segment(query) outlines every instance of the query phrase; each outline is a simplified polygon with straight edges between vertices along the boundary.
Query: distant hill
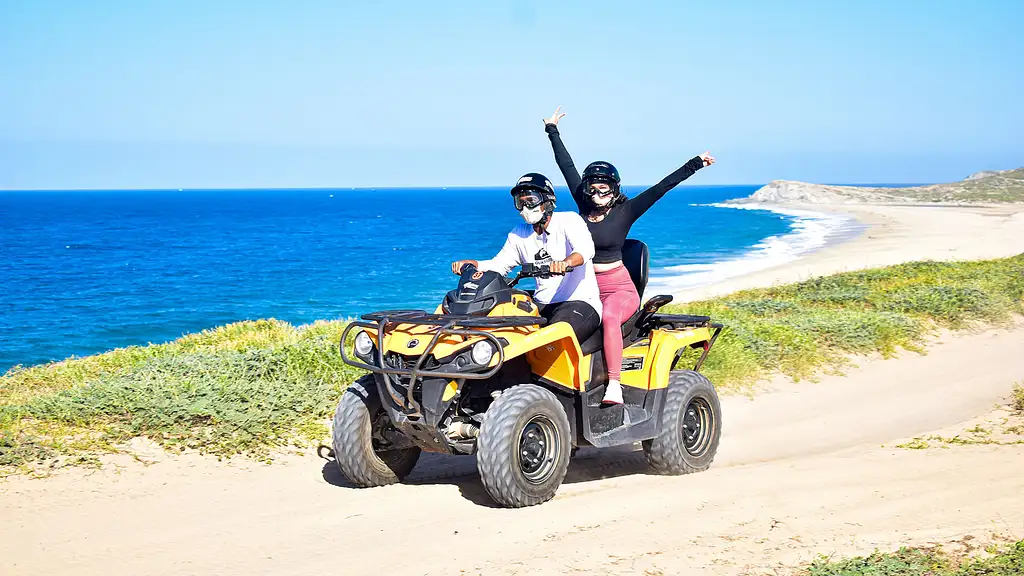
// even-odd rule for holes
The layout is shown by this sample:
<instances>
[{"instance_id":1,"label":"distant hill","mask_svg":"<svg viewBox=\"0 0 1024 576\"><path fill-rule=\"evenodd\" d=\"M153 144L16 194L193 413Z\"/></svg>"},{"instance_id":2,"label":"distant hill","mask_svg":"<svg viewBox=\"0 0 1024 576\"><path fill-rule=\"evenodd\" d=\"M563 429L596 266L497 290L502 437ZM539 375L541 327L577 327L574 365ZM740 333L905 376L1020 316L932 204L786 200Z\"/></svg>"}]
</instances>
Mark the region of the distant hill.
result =
<instances>
[{"instance_id":1,"label":"distant hill","mask_svg":"<svg viewBox=\"0 0 1024 576\"><path fill-rule=\"evenodd\" d=\"M902 188L838 186L815 184L796 181L776 180L761 188L748 198L730 201L734 203L748 203L752 202L775 203L841 204L852 203L918 204L923 203L960 204L1024 203L1024 167L1012 170L976 172L959 182Z\"/></svg>"}]
</instances>

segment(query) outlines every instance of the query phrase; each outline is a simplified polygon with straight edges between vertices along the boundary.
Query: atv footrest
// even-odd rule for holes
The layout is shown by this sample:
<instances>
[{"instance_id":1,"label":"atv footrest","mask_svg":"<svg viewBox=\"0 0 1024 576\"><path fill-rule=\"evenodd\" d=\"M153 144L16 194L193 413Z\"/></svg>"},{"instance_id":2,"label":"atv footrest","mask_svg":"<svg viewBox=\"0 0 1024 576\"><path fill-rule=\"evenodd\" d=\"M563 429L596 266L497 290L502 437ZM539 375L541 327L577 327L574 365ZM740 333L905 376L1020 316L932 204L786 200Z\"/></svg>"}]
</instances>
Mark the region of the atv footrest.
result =
<instances>
[{"instance_id":1,"label":"atv footrest","mask_svg":"<svg viewBox=\"0 0 1024 576\"><path fill-rule=\"evenodd\" d=\"M591 407L595 411L591 421L591 431L598 436L614 431L625 426L629 426L650 418L650 414L641 407L625 404Z\"/></svg>"}]
</instances>

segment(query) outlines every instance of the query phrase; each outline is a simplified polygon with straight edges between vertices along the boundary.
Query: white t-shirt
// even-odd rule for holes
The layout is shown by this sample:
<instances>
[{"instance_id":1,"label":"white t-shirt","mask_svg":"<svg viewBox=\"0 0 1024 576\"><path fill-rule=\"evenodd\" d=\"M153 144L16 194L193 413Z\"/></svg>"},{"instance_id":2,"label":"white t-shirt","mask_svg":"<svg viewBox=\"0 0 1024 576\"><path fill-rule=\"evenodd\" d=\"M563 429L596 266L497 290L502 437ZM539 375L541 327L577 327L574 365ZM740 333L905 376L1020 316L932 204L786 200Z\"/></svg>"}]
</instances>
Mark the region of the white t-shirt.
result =
<instances>
[{"instance_id":1,"label":"white t-shirt","mask_svg":"<svg viewBox=\"0 0 1024 576\"><path fill-rule=\"evenodd\" d=\"M584 265L576 268L564 275L554 275L549 278L536 278L537 288L534 299L541 304L554 303L571 300L579 300L590 304L600 316L602 312L600 296L592 261L595 251L593 240L585 221L577 212L553 212L547 228L541 235L536 234L532 225L523 222L511 230L503 247L492 259L478 262L478 269L482 271L494 271L506 275L514 268L525 263L544 264L564 259L574 252L578 253L584 258ZM547 259L542 256L541 250L546 250Z\"/></svg>"}]
</instances>

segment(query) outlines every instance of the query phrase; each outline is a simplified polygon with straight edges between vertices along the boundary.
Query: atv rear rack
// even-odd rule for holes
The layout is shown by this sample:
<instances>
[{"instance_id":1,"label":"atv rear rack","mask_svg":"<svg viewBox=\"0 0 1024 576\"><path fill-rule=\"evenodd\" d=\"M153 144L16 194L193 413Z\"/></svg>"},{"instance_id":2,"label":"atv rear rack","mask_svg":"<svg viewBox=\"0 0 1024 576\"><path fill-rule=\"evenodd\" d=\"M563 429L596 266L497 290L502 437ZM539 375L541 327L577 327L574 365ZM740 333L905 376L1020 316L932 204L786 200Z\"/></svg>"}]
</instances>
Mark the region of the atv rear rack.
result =
<instances>
[{"instance_id":1,"label":"atv rear rack","mask_svg":"<svg viewBox=\"0 0 1024 576\"><path fill-rule=\"evenodd\" d=\"M712 322L710 316L704 316L681 314L666 314L656 313L651 315L649 323L650 328L659 328L666 327L674 329L696 328L701 327L714 329L710 339L701 343L696 343L692 346L700 344L703 351L692 370L699 371L710 351L724 327L721 323Z\"/></svg>"},{"instance_id":2,"label":"atv rear rack","mask_svg":"<svg viewBox=\"0 0 1024 576\"><path fill-rule=\"evenodd\" d=\"M427 377L469 379L488 379L500 370L505 360L503 345L492 333L471 328L527 327L544 325L548 321L542 317L512 316L486 317L465 315L448 315L430 314L421 310L387 310L362 315L363 321L350 322L341 336L339 349L343 360L346 364L384 375L383 379L388 393L409 417L422 417L422 406L414 399L417 377ZM484 337L494 345L495 351L499 356L497 364L492 368L483 372L454 372L421 369L425 360L430 355L440 338L445 335L454 335L466 337ZM391 367L385 362L383 345L385 331L389 326L402 324L438 326L424 351L417 359L412 369ZM379 365L375 366L349 357L346 353L344 344L350 332L357 327L377 331L376 359ZM409 376L409 382L405 398L392 387L389 376Z\"/></svg>"}]
</instances>

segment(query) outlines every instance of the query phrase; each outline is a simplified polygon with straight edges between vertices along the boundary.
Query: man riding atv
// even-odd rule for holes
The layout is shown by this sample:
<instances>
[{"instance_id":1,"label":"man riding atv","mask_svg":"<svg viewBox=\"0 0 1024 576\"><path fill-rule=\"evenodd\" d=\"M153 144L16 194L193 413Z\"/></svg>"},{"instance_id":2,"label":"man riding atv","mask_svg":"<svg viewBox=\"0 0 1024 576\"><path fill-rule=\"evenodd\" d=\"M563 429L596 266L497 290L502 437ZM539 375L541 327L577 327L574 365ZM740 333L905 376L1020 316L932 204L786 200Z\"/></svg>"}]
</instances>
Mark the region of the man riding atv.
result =
<instances>
[{"instance_id":1,"label":"man riding atv","mask_svg":"<svg viewBox=\"0 0 1024 576\"><path fill-rule=\"evenodd\" d=\"M434 311L407 309L375 311L349 323L339 339L339 352L344 363L367 372L348 385L339 400L332 424L332 450L340 473L356 487L374 487L399 482L412 472L421 452L475 456L482 486L497 504L509 507L530 506L551 500L566 476L571 455L579 445L603 448L640 442L652 470L664 474L685 474L707 470L715 456L721 431L720 404L713 384L698 372L723 326L704 316L660 313L673 297L656 294L622 324L623 344L622 374L623 404L601 406L608 381L601 326L602 309L592 261L596 249L587 226L578 213L554 212L554 190L548 178L534 173L524 175L512 190L514 203L526 222L512 229L501 251L490 261L461 260L451 265L459 277L457 287L447 292ZM622 258L640 295L647 282L648 250L641 241L626 239ZM690 349L703 349L692 369L676 368ZM536 291L518 289L519 280L535 278ZM520 264L522 268L513 279L503 276Z\"/></svg>"},{"instance_id":2,"label":"man riding atv","mask_svg":"<svg viewBox=\"0 0 1024 576\"><path fill-rule=\"evenodd\" d=\"M567 322L575 332L578 342L584 342L601 326L601 306L600 295L592 262L595 252L592 236L583 218L577 212L555 212L556 196L550 180L540 173L528 173L521 177L511 191L515 207L526 222L511 229L503 247L493 259L481 261L461 260L452 263L452 273L461 274L464 266L470 263L480 272L494 271L506 276L514 267L526 264L550 268L550 276L536 277L537 289L533 299L540 304L540 315L548 320L549 325L558 322Z\"/></svg>"}]
</instances>

